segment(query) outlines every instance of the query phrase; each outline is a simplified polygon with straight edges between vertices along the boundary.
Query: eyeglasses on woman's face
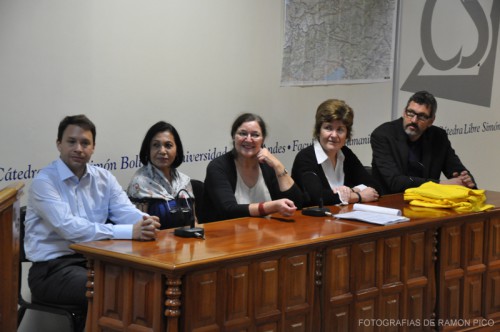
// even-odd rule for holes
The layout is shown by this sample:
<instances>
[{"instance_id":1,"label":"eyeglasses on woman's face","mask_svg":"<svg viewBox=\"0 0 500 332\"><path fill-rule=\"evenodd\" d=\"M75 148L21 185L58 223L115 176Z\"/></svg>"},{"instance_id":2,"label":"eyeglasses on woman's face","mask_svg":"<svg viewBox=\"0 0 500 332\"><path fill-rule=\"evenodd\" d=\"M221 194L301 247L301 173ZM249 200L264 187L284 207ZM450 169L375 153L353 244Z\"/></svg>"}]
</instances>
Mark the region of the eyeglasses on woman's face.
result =
<instances>
[{"instance_id":1,"label":"eyeglasses on woman's face","mask_svg":"<svg viewBox=\"0 0 500 332\"><path fill-rule=\"evenodd\" d=\"M261 133L257 132L248 132L243 130L236 132L236 135L242 139L245 139L250 136L250 138L256 140L261 138L262 137Z\"/></svg>"}]
</instances>

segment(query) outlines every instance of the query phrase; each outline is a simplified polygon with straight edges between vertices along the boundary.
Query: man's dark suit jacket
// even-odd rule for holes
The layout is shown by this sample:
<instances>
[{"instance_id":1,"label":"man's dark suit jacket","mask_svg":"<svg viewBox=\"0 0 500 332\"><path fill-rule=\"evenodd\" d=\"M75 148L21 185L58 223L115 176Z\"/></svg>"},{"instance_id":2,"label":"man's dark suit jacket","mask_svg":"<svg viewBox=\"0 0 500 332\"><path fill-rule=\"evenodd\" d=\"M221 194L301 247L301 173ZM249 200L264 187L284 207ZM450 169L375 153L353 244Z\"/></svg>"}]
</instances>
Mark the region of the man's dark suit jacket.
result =
<instances>
[{"instance_id":1,"label":"man's dark suit jacket","mask_svg":"<svg viewBox=\"0 0 500 332\"><path fill-rule=\"evenodd\" d=\"M423 158L422 162L424 174L423 178L411 176L408 176L408 156L409 152L408 137L403 127L403 117L399 119L385 123L376 128L371 135L372 159L372 173L374 177L381 185L384 194L398 193L403 192L408 188L417 187L426 182L431 181L438 182L442 173L448 178L453 177L453 173L467 170L458 157L452 147L445 130L435 126L428 127L421 137L423 148L422 154Z\"/></svg>"}]
</instances>

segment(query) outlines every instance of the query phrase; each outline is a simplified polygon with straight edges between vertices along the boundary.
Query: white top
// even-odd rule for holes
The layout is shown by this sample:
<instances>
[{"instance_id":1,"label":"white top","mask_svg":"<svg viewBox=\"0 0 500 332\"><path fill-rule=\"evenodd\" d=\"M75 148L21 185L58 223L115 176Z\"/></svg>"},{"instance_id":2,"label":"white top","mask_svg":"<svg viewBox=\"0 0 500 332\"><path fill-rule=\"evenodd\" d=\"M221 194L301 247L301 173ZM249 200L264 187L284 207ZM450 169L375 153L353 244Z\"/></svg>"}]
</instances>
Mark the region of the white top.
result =
<instances>
[{"instance_id":1,"label":"white top","mask_svg":"<svg viewBox=\"0 0 500 332\"><path fill-rule=\"evenodd\" d=\"M314 148L317 161L321 166L329 183L331 189L334 190L336 188L344 185L345 174L344 171L344 163L345 157L342 151L340 150L337 152L336 157L337 158L336 167L334 167L332 163L329 159L318 140L314 140ZM362 191L368 187L364 184L360 184L354 187ZM339 196L343 204L348 204L348 198L343 198Z\"/></svg>"},{"instance_id":2,"label":"white top","mask_svg":"<svg viewBox=\"0 0 500 332\"><path fill-rule=\"evenodd\" d=\"M323 170L331 188L333 189L340 186L344 186L344 179L345 175L343 169L345 157L341 150L338 151L336 156L337 160L336 167L334 167L328 156L323 149L319 141L315 140L314 143L314 148L317 161L322 167Z\"/></svg>"},{"instance_id":3,"label":"white top","mask_svg":"<svg viewBox=\"0 0 500 332\"><path fill-rule=\"evenodd\" d=\"M250 188L246 185L237 168L237 179L235 191L235 197L238 204L247 204L260 202L271 201L271 196L264 180L261 170L259 166L259 174L257 182L254 186Z\"/></svg>"}]
</instances>

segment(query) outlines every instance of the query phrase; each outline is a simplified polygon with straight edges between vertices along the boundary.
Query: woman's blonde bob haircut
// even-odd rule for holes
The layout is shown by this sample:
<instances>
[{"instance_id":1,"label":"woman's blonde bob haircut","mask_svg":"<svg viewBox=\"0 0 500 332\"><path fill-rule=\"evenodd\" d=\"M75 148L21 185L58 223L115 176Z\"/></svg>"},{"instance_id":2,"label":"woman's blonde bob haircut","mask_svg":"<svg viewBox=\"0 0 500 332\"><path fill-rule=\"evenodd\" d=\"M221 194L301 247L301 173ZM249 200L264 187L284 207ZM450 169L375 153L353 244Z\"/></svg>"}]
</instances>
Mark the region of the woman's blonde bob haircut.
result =
<instances>
[{"instance_id":1,"label":"woman's blonde bob haircut","mask_svg":"<svg viewBox=\"0 0 500 332\"><path fill-rule=\"evenodd\" d=\"M351 139L354 114L353 109L342 100L334 99L328 99L319 105L316 112L315 123L313 137L319 140L319 134L323 123L330 123L336 120L342 121L342 123L346 126L347 130L347 140Z\"/></svg>"}]
</instances>

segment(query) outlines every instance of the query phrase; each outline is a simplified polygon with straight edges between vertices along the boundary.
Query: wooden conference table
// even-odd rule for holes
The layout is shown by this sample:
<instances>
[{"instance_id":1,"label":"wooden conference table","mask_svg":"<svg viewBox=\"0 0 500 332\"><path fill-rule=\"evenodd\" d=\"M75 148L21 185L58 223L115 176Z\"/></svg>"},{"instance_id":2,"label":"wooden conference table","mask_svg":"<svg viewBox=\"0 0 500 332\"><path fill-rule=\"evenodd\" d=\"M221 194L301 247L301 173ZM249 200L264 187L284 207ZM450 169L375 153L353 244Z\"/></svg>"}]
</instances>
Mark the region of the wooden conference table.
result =
<instances>
[{"instance_id":1,"label":"wooden conference table","mask_svg":"<svg viewBox=\"0 0 500 332\"><path fill-rule=\"evenodd\" d=\"M76 244L71 247L89 258L87 331L370 331L477 330L498 331L500 323L500 193L489 191L486 200L497 207L487 212L459 214L449 210L412 208L404 202L401 194L384 196L376 205L400 209L411 221L387 226L380 226L354 221L339 220L331 217L308 217L297 211L292 218L244 218L205 224L206 240L174 237L173 230L163 230L156 241L147 242L112 240ZM332 212L349 211L353 206L331 207Z\"/></svg>"},{"instance_id":2,"label":"wooden conference table","mask_svg":"<svg viewBox=\"0 0 500 332\"><path fill-rule=\"evenodd\" d=\"M17 331L18 286L19 284L19 255L20 245L19 241L20 219L20 205L19 200L23 193L24 183L14 183L5 187L0 190L0 284L0 331L4 332Z\"/></svg>"}]
</instances>

